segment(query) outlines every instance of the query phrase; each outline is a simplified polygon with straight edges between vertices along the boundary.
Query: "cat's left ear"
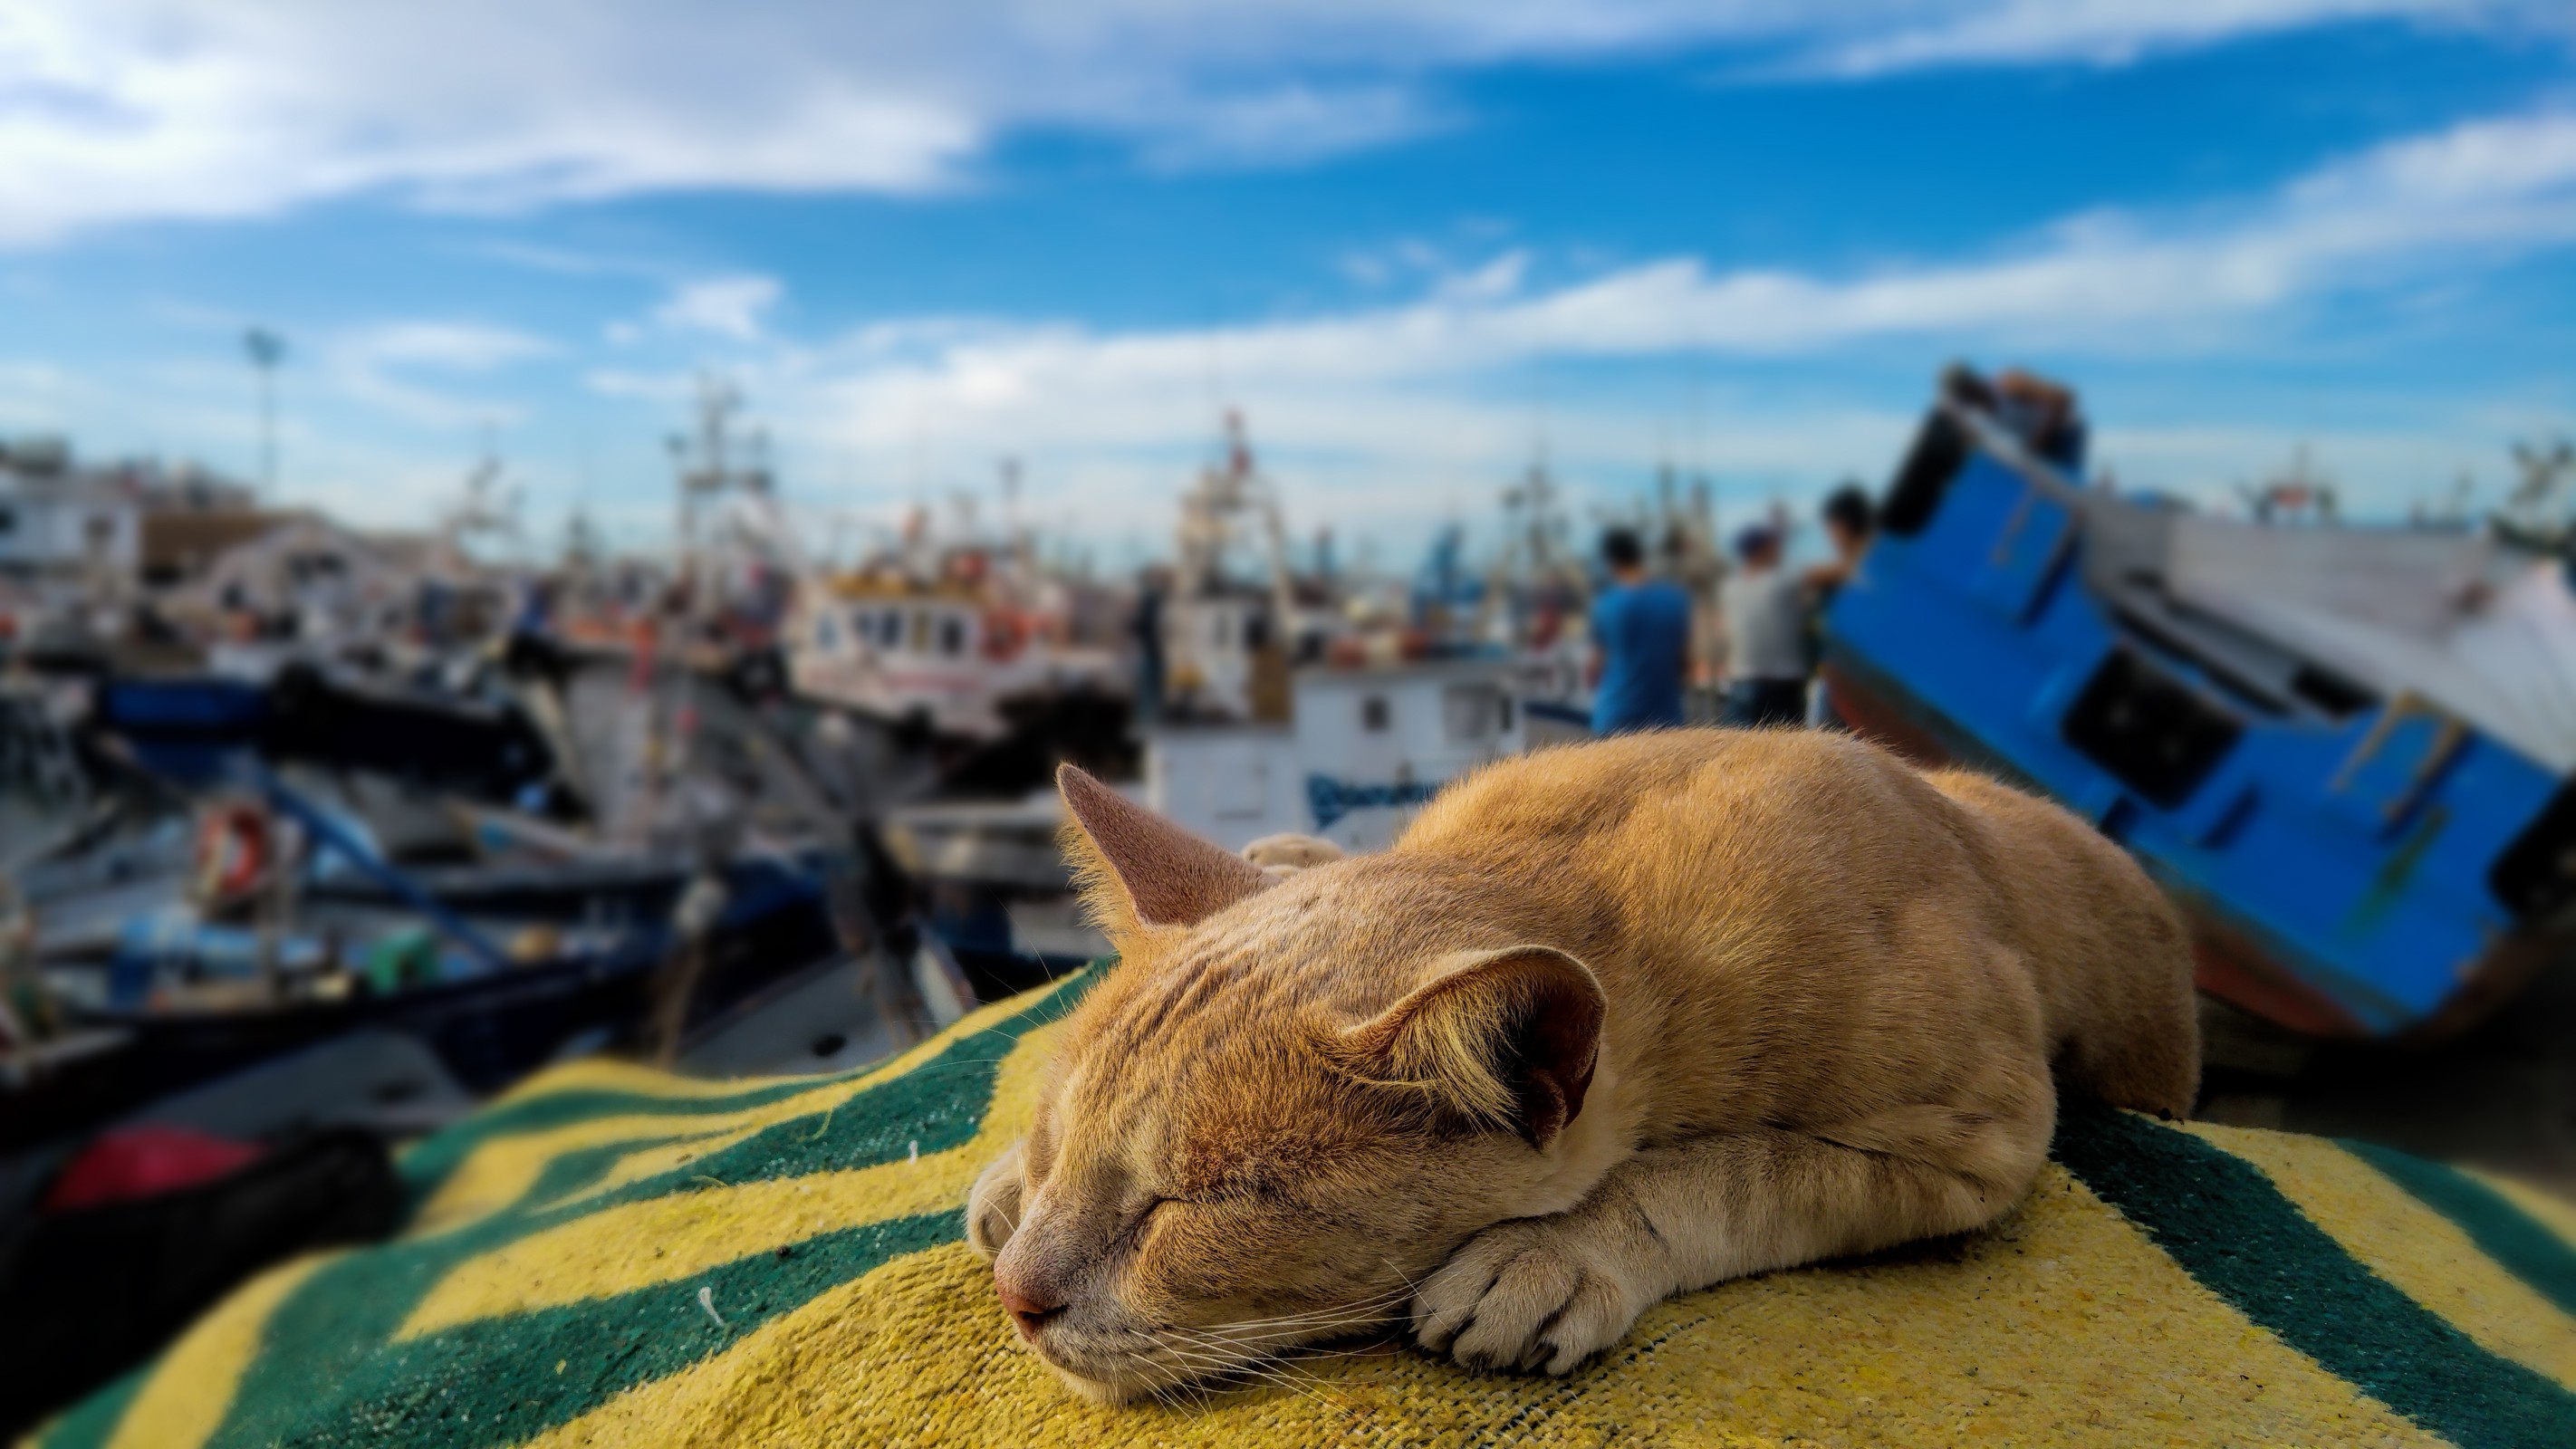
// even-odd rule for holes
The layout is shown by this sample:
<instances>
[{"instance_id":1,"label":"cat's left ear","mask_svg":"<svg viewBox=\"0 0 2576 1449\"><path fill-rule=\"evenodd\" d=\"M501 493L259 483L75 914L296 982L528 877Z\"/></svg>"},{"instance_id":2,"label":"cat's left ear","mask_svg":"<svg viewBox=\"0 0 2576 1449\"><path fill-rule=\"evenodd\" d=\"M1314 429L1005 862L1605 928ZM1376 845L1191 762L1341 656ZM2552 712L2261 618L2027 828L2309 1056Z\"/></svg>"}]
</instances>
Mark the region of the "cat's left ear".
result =
<instances>
[{"instance_id":1,"label":"cat's left ear","mask_svg":"<svg viewBox=\"0 0 2576 1449\"><path fill-rule=\"evenodd\" d=\"M1087 901L1114 946L1121 947L1147 928L1191 925L1275 883L1260 867L1132 801L1075 766L1065 764L1056 778L1068 814L1061 839Z\"/></svg>"},{"instance_id":2,"label":"cat's left ear","mask_svg":"<svg viewBox=\"0 0 2576 1449\"><path fill-rule=\"evenodd\" d=\"M1514 1131L1542 1150L1580 1113L1596 1066L1607 996L1587 965L1563 951L1535 944L1497 950L1455 953L1436 964L1430 979L1376 1017L1344 1032L1327 1044L1330 1054L1361 1079L1432 1091L1454 1113L1477 1125Z\"/></svg>"}]
</instances>

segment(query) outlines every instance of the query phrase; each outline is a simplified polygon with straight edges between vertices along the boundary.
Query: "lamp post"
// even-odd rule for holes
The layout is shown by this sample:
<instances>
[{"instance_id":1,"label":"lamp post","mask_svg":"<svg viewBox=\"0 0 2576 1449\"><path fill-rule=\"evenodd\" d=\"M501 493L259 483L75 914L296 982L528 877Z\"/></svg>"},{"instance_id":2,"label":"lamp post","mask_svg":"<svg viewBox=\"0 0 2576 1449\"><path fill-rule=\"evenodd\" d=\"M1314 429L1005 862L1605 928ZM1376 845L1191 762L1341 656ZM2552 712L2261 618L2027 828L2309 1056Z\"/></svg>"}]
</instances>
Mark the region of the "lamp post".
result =
<instances>
[{"instance_id":1,"label":"lamp post","mask_svg":"<svg viewBox=\"0 0 2576 1449\"><path fill-rule=\"evenodd\" d=\"M255 325L244 333L244 347L256 374L260 425L260 466L261 490L264 497L273 501L277 481L274 406L274 372L286 352L284 338Z\"/></svg>"}]
</instances>

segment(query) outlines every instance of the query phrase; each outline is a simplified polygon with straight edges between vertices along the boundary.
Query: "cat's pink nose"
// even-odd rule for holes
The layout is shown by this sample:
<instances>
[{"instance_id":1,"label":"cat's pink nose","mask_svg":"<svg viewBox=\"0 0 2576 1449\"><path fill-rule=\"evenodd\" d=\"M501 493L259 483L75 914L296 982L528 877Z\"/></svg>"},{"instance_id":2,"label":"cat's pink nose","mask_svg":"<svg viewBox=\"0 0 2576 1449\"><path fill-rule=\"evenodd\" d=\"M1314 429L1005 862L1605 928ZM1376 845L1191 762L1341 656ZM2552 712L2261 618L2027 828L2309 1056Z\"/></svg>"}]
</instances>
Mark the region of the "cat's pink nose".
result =
<instances>
[{"instance_id":1,"label":"cat's pink nose","mask_svg":"<svg viewBox=\"0 0 2576 1449\"><path fill-rule=\"evenodd\" d=\"M1019 1332L1025 1337L1034 1338L1044 1324L1062 1312L1065 1305L1058 1296L1042 1289L1034 1292L1013 1280L997 1279L997 1290L1003 1306L1010 1313Z\"/></svg>"}]
</instances>

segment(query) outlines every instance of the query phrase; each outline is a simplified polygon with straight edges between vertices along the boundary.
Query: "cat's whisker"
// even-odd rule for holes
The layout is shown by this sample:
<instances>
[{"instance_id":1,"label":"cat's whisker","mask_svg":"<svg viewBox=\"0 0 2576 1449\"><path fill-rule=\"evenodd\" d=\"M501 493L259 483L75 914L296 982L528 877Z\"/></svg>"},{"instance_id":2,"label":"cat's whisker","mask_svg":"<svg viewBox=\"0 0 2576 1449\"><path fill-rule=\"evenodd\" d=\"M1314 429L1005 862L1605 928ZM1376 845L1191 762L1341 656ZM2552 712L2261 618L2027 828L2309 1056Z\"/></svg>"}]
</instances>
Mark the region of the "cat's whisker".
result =
<instances>
[{"instance_id":1,"label":"cat's whisker","mask_svg":"<svg viewBox=\"0 0 2576 1449\"><path fill-rule=\"evenodd\" d=\"M1280 1315L1262 1319L1245 1320L1230 1327L1257 1327L1290 1326L1320 1320L1346 1318L1355 1314L1383 1312L1402 1302L1403 1297L1390 1295L1378 1299L1364 1300L1300 1314Z\"/></svg>"},{"instance_id":2,"label":"cat's whisker","mask_svg":"<svg viewBox=\"0 0 2576 1449\"><path fill-rule=\"evenodd\" d=\"M1346 1303L1296 1314L1279 1315L1265 1318L1245 1320L1226 1326L1230 1328L1257 1328L1295 1324L1313 1319L1340 1316L1362 1311L1372 1311L1410 1297L1414 1290L1409 1283L1401 1288L1388 1290Z\"/></svg>"},{"instance_id":3,"label":"cat's whisker","mask_svg":"<svg viewBox=\"0 0 2576 1449\"><path fill-rule=\"evenodd\" d=\"M1353 1407L1324 1391L1317 1385L1299 1379L1286 1364L1259 1358L1229 1361L1223 1356L1192 1352L1178 1347L1167 1347L1167 1351L1180 1360L1203 1363L1208 1373L1223 1376L1248 1376L1304 1396L1348 1416L1357 1413Z\"/></svg>"},{"instance_id":4,"label":"cat's whisker","mask_svg":"<svg viewBox=\"0 0 2576 1449\"><path fill-rule=\"evenodd\" d=\"M1204 1412L1214 1406L1214 1397L1193 1374L1174 1369L1163 1389L1167 1401L1179 1412Z\"/></svg>"},{"instance_id":5,"label":"cat's whisker","mask_svg":"<svg viewBox=\"0 0 2576 1449\"><path fill-rule=\"evenodd\" d=\"M1260 1380L1299 1394L1346 1416L1355 1416L1357 1411L1353 1406L1322 1388L1320 1384L1309 1376L1300 1375L1293 1365L1277 1361L1262 1360L1248 1364L1242 1371Z\"/></svg>"},{"instance_id":6,"label":"cat's whisker","mask_svg":"<svg viewBox=\"0 0 2576 1449\"><path fill-rule=\"evenodd\" d=\"M1175 1382L1203 1387L1207 1381L1226 1377L1244 1372L1248 1366L1244 1361L1227 1356L1214 1355L1167 1343L1161 1346L1161 1352L1178 1367Z\"/></svg>"},{"instance_id":7,"label":"cat's whisker","mask_svg":"<svg viewBox=\"0 0 2576 1449\"><path fill-rule=\"evenodd\" d=\"M1212 1361L1209 1371L1234 1376L1249 1376L1271 1381L1303 1393L1310 1387L1333 1407L1346 1413L1355 1412L1349 1404L1329 1394L1314 1377L1301 1372L1315 1362L1378 1353L1394 1341L1382 1337L1365 1344L1339 1349L1298 1349L1293 1358L1264 1355L1247 1360L1230 1354L1218 1356L1221 1362L1230 1366L1221 1369ZM1173 1349L1174 1357L1193 1361L1205 1358L1206 1354Z\"/></svg>"},{"instance_id":8,"label":"cat's whisker","mask_svg":"<svg viewBox=\"0 0 2576 1449\"><path fill-rule=\"evenodd\" d=\"M1289 1387L1301 1387L1297 1380L1294 1363L1262 1353L1242 1358L1229 1352L1235 1345L1187 1330L1178 1330L1201 1346L1199 1355L1188 1355L1186 1350L1174 1349L1176 1356L1204 1357L1212 1353L1220 1357L1236 1359L1236 1366L1231 1372L1250 1373L1275 1380ZM1339 1408L1349 1411L1349 1406L1326 1394L1317 1385L1316 1392Z\"/></svg>"},{"instance_id":9,"label":"cat's whisker","mask_svg":"<svg viewBox=\"0 0 2576 1449\"><path fill-rule=\"evenodd\" d=\"M1342 1320L1322 1320L1312 1323L1249 1333L1240 1332L1230 1327L1218 1335L1218 1341L1242 1344L1276 1343L1283 1340L1298 1339L1318 1341L1353 1330L1384 1325L1387 1321L1381 1314L1357 1314Z\"/></svg>"},{"instance_id":10,"label":"cat's whisker","mask_svg":"<svg viewBox=\"0 0 2576 1449\"><path fill-rule=\"evenodd\" d=\"M1228 1342L1260 1343L1302 1338L1317 1340L1352 1331L1388 1325L1392 1320L1381 1311L1354 1314L1335 1319L1319 1319L1307 1323L1272 1327L1251 1332L1229 1327L1222 1335Z\"/></svg>"}]
</instances>

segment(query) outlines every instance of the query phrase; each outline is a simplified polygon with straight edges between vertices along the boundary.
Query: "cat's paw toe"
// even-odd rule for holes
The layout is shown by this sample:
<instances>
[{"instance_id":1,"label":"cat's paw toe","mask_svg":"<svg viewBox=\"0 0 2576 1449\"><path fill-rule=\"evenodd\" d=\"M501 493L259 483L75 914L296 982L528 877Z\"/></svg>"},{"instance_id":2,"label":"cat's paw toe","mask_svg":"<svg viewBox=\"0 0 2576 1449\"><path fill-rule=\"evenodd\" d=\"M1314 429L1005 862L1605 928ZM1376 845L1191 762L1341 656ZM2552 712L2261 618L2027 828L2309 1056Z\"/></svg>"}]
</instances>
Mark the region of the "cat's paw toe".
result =
<instances>
[{"instance_id":1,"label":"cat's paw toe","mask_svg":"<svg viewBox=\"0 0 2576 1449\"><path fill-rule=\"evenodd\" d=\"M1615 1279L1545 1223L1509 1223L1480 1233L1423 1283L1415 1299L1414 1320L1419 1341L1432 1352L1447 1352L1463 1365L1488 1370L1542 1370L1560 1376L1619 1338L1635 1315Z\"/></svg>"}]
</instances>

